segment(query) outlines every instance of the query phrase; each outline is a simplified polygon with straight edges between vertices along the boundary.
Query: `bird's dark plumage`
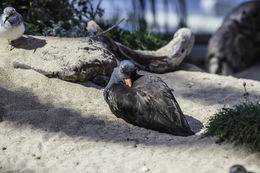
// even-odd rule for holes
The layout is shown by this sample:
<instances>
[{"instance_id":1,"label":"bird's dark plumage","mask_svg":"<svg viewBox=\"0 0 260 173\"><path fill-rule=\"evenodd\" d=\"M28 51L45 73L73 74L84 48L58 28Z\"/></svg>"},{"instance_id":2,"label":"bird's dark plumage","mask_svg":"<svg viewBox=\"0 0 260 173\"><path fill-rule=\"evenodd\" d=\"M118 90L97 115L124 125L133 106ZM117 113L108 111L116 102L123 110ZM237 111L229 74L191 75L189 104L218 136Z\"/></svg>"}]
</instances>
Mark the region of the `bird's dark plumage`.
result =
<instances>
[{"instance_id":1,"label":"bird's dark plumage","mask_svg":"<svg viewBox=\"0 0 260 173\"><path fill-rule=\"evenodd\" d=\"M247 171L245 167L241 165L237 164L235 165L233 165L230 169L229 173L252 173L254 172Z\"/></svg>"},{"instance_id":2,"label":"bird's dark plumage","mask_svg":"<svg viewBox=\"0 0 260 173\"><path fill-rule=\"evenodd\" d=\"M165 82L162 81L159 77L151 76L141 76L136 74L136 69L132 62L128 61L122 61L119 67L115 68L113 72L110 80L107 86L104 91L104 95L105 99L109 106L111 111L119 118L123 119L129 123L142 127L155 130L160 132L169 133L174 135L183 136L187 136L195 134L191 130L181 110L170 89ZM130 78L134 79L133 86L131 87L125 85L124 81L126 78Z\"/></svg>"}]
</instances>

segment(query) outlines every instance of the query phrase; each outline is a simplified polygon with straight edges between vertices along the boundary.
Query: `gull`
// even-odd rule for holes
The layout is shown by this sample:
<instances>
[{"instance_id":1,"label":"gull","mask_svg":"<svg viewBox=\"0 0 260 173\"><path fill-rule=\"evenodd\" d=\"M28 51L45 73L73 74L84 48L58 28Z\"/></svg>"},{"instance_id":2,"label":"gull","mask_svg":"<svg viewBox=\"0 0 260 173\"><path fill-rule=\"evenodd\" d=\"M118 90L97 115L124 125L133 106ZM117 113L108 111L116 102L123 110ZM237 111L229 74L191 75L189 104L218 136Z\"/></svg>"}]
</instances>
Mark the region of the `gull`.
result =
<instances>
[{"instance_id":1,"label":"gull","mask_svg":"<svg viewBox=\"0 0 260 173\"><path fill-rule=\"evenodd\" d=\"M25 30L25 28L24 24L22 20L22 16L12 7L6 7L3 12L3 13L0 18L0 38L7 39L10 44L11 42L11 41L15 40L21 37L23 34Z\"/></svg>"}]
</instances>

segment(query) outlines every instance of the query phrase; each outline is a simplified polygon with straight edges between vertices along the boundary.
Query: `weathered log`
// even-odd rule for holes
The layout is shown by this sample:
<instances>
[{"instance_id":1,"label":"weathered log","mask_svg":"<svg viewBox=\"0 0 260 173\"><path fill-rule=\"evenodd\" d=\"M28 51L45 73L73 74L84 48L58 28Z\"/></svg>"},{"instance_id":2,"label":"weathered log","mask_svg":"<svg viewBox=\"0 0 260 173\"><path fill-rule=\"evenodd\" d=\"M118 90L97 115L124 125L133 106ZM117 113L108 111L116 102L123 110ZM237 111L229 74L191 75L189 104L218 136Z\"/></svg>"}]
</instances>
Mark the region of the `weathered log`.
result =
<instances>
[{"instance_id":1,"label":"weathered log","mask_svg":"<svg viewBox=\"0 0 260 173\"><path fill-rule=\"evenodd\" d=\"M260 48L260 1L251 1L242 4L230 12L225 18L222 25L211 38L209 43L207 55L207 68L210 73L224 74L225 75L232 74L235 72L239 72L245 69L259 61L260 51L259 46Z\"/></svg>"},{"instance_id":2,"label":"weathered log","mask_svg":"<svg viewBox=\"0 0 260 173\"><path fill-rule=\"evenodd\" d=\"M121 59L127 59L134 60L140 69L153 72L162 73L176 70L191 51L194 43L194 36L190 30L186 28L184 28L177 31L172 40L167 45L156 51L147 51L133 50L121 44L114 41L109 37L102 35L97 37L77 38L40 37L36 36L24 36L12 44L14 48L10 51L10 45L4 44L5 43L0 44L1 56L10 56L12 62L15 68L32 69L49 77L54 77L69 81L76 81L95 80L95 77L104 80L111 75L113 69ZM108 76L103 78L99 76Z\"/></svg>"},{"instance_id":3,"label":"weathered log","mask_svg":"<svg viewBox=\"0 0 260 173\"><path fill-rule=\"evenodd\" d=\"M107 49L111 50L115 54L119 60L126 59L135 61L140 69L148 71L158 73L163 73L176 70L191 51L194 44L195 38L190 29L186 28L182 28L177 31L174 35L173 39L165 46L155 51L149 51L133 50L119 43L114 41L108 37L105 36L98 38L102 44L105 43Z\"/></svg>"}]
</instances>

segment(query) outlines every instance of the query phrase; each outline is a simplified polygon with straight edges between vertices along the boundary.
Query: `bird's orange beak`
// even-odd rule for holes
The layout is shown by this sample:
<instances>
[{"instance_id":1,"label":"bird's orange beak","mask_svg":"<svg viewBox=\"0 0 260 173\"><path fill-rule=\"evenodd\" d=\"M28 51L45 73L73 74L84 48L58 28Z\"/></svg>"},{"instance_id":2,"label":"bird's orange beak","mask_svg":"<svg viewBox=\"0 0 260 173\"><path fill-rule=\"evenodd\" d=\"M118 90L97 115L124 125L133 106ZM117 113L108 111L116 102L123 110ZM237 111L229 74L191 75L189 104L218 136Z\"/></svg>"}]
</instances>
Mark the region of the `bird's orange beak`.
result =
<instances>
[{"instance_id":1,"label":"bird's orange beak","mask_svg":"<svg viewBox=\"0 0 260 173\"><path fill-rule=\"evenodd\" d=\"M128 78L129 79L125 79L125 84L130 87L132 86L132 79Z\"/></svg>"}]
</instances>

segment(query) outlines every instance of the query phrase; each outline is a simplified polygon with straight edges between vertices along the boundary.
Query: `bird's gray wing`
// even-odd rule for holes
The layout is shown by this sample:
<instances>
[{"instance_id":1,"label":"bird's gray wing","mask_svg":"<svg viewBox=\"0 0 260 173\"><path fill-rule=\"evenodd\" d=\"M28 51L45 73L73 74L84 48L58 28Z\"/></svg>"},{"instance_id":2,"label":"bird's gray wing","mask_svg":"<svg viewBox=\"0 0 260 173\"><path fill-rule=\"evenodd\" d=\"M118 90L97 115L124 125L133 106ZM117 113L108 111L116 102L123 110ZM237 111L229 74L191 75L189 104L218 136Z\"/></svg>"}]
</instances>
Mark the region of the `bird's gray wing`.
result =
<instances>
[{"instance_id":1,"label":"bird's gray wing","mask_svg":"<svg viewBox=\"0 0 260 173\"><path fill-rule=\"evenodd\" d=\"M9 17L8 21L10 21L8 22L14 26L19 25L22 21L22 16L18 13L15 14Z\"/></svg>"}]
</instances>

